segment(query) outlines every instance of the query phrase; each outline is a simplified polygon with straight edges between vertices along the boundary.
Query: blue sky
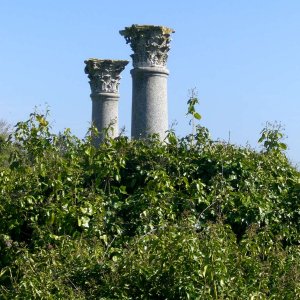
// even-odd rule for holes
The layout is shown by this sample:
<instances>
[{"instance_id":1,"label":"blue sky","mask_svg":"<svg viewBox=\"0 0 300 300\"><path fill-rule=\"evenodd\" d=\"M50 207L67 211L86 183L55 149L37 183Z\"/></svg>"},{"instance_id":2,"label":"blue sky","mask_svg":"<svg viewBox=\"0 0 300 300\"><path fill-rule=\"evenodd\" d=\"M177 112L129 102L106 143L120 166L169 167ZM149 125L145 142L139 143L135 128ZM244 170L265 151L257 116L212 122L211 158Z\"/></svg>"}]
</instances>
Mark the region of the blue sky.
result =
<instances>
[{"instance_id":1,"label":"blue sky","mask_svg":"<svg viewBox=\"0 0 300 300\"><path fill-rule=\"evenodd\" d=\"M228 140L229 132L231 141L237 144L257 147L257 141L266 121L283 123L287 135L288 155L294 163L300 163L300 38L300 0L254 0L250 1L234 0L153 1L49 0L0 0L0 118L12 123L27 119L35 106L46 107L45 102L50 107L53 130L57 132L69 127L79 138L84 136L90 123L91 111L90 90L87 77L84 73L84 59L92 58L130 59L131 49L119 34L119 30L132 24L150 24L167 26L175 29L168 61L170 73L168 82L169 102L169 123L177 122L176 131L181 136L190 133L191 129L185 116L189 89L196 87L200 101L198 110L202 117L201 124L208 127L213 138ZM123 72L120 88L119 123L130 135L131 93L130 63Z\"/></svg>"}]
</instances>

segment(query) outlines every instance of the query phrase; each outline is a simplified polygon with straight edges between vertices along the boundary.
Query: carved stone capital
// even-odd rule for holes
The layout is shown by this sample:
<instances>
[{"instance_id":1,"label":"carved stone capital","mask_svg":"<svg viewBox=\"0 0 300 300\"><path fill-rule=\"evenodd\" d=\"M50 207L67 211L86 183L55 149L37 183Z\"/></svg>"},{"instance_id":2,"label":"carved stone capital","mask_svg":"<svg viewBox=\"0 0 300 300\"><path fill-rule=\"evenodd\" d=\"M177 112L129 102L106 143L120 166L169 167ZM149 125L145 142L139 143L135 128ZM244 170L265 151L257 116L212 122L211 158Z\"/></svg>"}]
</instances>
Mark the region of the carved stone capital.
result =
<instances>
[{"instance_id":1,"label":"carved stone capital","mask_svg":"<svg viewBox=\"0 0 300 300\"><path fill-rule=\"evenodd\" d=\"M107 59L103 60L95 59L89 59L84 61L86 65L85 69L85 73L88 74L89 81L92 93L94 95L101 93L118 93L120 80L121 78L120 74L128 63L128 61L124 60L111 60Z\"/></svg>"},{"instance_id":2,"label":"carved stone capital","mask_svg":"<svg viewBox=\"0 0 300 300\"><path fill-rule=\"evenodd\" d=\"M170 42L171 40L170 35L175 32L173 29L161 26L147 25L133 25L130 27L125 27L125 29L120 31L120 34L125 37L126 43L130 43L130 45L134 53L131 56L133 60L133 67L165 67L167 62L168 54L169 49L170 51Z\"/></svg>"}]
</instances>

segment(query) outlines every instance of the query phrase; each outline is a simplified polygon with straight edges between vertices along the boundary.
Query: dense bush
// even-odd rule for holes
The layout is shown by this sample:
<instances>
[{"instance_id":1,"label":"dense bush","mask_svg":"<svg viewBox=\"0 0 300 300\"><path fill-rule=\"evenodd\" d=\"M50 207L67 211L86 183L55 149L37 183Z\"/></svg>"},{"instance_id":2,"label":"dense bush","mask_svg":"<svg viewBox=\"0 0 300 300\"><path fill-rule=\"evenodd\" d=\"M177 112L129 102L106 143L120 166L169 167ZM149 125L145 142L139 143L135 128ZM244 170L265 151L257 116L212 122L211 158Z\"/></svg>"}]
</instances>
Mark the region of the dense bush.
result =
<instances>
[{"instance_id":1,"label":"dense bush","mask_svg":"<svg viewBox=\"0 0 300 300\"><path fill-rule=\"evenodd\" d=\"M195 127L194 133L184 138L178 138L171 130L163 144L154 136L145 141L131 141L122 136L115 139L108 139L98 148L94 147L89 136L84 141L74 137L69 130L57 135L51 133L46 116L34 112L28 121L18 123L12 136L1 140L0 155L0 299L300 299L300 194L300 174L290 163L284 153L286 146L281 140L282 134L277 128L267 127L263 130L260 141L264 148L259 152L249 148L211 140L207 129L199 126ZM193 108L191 102L189 112L193 118L200 118Z\"/></svg>"}]
</instances>

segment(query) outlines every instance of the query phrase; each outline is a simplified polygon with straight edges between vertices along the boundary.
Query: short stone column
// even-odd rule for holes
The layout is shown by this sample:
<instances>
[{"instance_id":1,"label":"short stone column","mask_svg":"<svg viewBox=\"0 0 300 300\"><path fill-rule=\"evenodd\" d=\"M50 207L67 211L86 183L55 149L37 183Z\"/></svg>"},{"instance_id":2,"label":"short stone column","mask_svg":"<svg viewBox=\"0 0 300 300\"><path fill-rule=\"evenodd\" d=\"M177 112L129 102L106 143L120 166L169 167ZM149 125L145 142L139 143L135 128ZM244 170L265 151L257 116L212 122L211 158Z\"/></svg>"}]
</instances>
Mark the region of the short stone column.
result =
<instances>
[{"instance_id":1,"label":"short stone column","mask_svg":"<svg viewBox=\"0 0 300 300\"><path fill-rule=\"evenodd\" d=\"M128 63L126 60L109 60L89 59L84 62L86 63L85 72L88 76L91 89L92 109L92 124L99 130L99 136L94 137L94 143L97 147L105 136L103 130L109 127L108 135L115 138L118 134L118 107L120 74Z\"/></svg>"},{"instance_id":2,"label":"short stone column","mask_svg":"<svg viewBox=\"0 0 300 300\"><path fill-rule=\"evenodd\" d=\"M168 126L168 112L167 89L167 79L169 72L166 66L168 55L170 48L171 34L174 30L163 26L143 25L133 25L130 27L125 27L125 29L120 31L120 34L125 37L127 43L130 43L131 48L134 52L131 56L133 60L133 69L131 70L132 80L132 113L131 134L133 138L143 138L155 133L159 134L160 140L164 140Z\"/></svg>"}]
</instances>

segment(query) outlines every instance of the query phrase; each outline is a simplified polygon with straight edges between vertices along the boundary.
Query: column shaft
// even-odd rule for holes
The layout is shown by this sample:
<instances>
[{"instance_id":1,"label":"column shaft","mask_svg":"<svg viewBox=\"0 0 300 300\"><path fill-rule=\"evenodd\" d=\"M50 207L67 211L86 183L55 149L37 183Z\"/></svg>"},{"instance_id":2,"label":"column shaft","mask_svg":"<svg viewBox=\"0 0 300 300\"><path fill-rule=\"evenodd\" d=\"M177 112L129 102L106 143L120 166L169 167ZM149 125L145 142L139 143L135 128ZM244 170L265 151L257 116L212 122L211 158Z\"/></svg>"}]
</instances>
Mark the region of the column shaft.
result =
<instances>
[{"instance_id":1,"label":"column shaft","mask_svg":"<svg viewBox=\"0 0 300 300\"><path fill-rule=\"evenodd\" d=\"M166 69L154 68L135 68L131 71L133 88L132 89L132 115L131 134L133 138L144 138L154 133L158 133L161 139L163 139L166 131L168 130L168 114L167 91L167 79L168 73Z\"/></svg>"},{"instance_id":2,"label":"column shaft","mask_svg":"<svg viewBox=\"0 0 300 300\"><path fill-rule=\"evenodd\" d=\"M99 136L94 138L96 144L98 145L103 139L105 134L103 131L104 129L109 128L108 132L108 136L113 138L118 136L118 103L119 95L110 93L104 93L100 94L91 96L92 100L92 124L96 127L99 132Z\"/></svg>"}]
</instances>

